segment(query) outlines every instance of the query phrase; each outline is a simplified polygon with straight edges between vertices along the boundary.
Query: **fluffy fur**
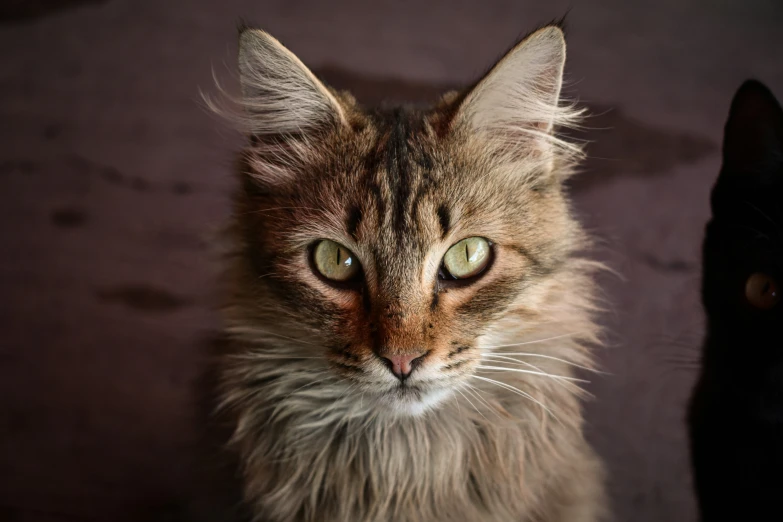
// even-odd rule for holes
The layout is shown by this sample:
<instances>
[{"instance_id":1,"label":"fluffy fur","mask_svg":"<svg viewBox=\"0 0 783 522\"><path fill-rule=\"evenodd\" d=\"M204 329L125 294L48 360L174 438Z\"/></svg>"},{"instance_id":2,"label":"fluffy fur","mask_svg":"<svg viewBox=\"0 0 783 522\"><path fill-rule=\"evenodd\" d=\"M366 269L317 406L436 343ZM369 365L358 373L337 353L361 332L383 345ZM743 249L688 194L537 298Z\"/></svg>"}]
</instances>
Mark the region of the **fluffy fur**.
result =
<instances>
[{"instance_id":1,"label":"fluffy fur","mask_svg":"<svg viewBox=\"0 0 783 522\"><path fill-rule=\"evenodd\" d=\"M292 53L265 32L247 28L240 34L241 99L238 120L250 138L239 163L240 179L226 265L225 330L231 341L218 360L220 410L234 429L228 448L240 457L245 499L258 521L380 522L449 521L596 521L604 516L603 471L599 460L583 438L578 368L593 368L590 346L598 342L591 274L597 265L578 256L588 240L571 214L562 182L580 156L580 149L556 136L556 128L577 123L579 111L558 104L566 49L561 28L548 25L519 42L473 89L447 95L430 109L362 109L348 93L336 93L319 82ZM490 239L494 258L482 276L470 281L439 280L438 269L448 247L471 235ZM333 285L315 273L310 256L313 244L322 239L334 240L353 252L362 265L362 278L354 285ZM426 355L404 384L392 375L377 353L406 354L418 349Z\"/></svg>"}]
</instances>

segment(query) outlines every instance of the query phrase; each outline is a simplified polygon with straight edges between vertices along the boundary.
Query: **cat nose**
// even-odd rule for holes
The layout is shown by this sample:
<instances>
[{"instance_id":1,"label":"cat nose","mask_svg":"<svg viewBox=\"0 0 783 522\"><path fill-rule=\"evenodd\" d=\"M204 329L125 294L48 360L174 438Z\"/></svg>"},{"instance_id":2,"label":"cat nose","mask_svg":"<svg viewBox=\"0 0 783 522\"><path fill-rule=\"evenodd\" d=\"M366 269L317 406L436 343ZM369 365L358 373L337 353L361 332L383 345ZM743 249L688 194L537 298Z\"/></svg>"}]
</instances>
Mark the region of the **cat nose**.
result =
<instances>
[{"instance_id":1,"label":"cat nose","mask_svg":"<svg viewBox=\"0 0 783 522\"><path fill-rule=\"evenodd\" d=\"M424 356L423 351L411 354L381 356L381 358L396 377L403 383L409 376L415 367L420 363Z\"/></svg>"}]
</instances>

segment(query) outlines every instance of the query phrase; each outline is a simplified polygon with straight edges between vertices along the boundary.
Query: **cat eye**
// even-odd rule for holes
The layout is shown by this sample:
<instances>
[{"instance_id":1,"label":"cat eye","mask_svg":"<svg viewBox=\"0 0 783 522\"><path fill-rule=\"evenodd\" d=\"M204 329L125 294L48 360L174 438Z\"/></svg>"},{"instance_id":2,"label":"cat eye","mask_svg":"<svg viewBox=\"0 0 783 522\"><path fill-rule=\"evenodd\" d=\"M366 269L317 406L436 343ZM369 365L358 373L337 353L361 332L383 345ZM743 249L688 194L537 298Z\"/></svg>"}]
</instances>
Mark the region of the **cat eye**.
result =
<instances>
[{"instance_id":1,"label":"cat eye","mask_svg":"<svg viewBox=\"0 0 783 522\"><path fill-rule=\"evenodd\" d=\"M760 272L752 274L747 280L745 287L745 295L749 303L756 308L762 310L768 310L775 306L780 300L780 289L775 279L768 275Z\"/></svg>"},{"instance_id":2,"label":"cat eye","mask_svg":"<svg viewBox=\"0 0 783 522\"><path fill-rule=\"evenodd\" d=\"M324 277L330 280L340 282L346 282L356 277L360 270L360 266L358 260L352 252L343 246L331 240L321 240L315 247L313 251L313 263L317 271Z\"/></svg>"},{"instance_id":3,"label":"cat eye","mask_svg":"<svg viewBox=\"0 0 783 522\"><path fill-rule=\"evenodd\" d=\"M478 275L485 270L488 265L491 258L491 248L490 244L486 239L479 237L471 237L462 240L450 247L444 256L440 274L441 278L448 279L467 279Z\"/></svg>"}]
</instances>

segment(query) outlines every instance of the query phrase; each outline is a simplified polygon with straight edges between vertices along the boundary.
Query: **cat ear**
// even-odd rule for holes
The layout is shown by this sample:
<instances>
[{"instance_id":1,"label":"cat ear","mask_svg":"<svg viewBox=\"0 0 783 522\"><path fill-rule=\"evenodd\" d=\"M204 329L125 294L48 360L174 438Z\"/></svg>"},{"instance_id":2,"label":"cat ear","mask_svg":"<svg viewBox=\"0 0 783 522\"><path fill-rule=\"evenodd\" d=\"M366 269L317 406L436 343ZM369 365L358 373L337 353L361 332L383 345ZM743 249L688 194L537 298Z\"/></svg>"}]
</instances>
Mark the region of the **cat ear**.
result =
<instances>
[{"instance_id":1,"label":"cat ear","mask_svg":"<svg viewBox=\"0 0 783 522\"><path fill-rule=\"evenodd\" d=\"M570 107L560 107L559 103L566 53L566 45L562 29L557 26L547 26L531 34L511 49L465 97L455 115L454 124L459 127L465 126L470 134L480 136L499 150L515 158L548 155L545 153L565 149L576 153L579 149L556 138L553 133L555 127L574 125L581 113Z\"/></svg>"},{"instance_id":2,"label":"cat ear","mask_svg":"<svg viewBox=\"0 0 783 522\"><path fill-rule=\"evenodd\" d=\"M239 56L238 61L242 94L242 104L247 114L249 130L256 136L289 134L297 134L346 124L346 116L343 108L335 97L295 55L274 38L263 31L249 28L242 30L239 39Z\"/></svg>"},{"instance_id":3,"label":"cat ear","mask_svg":"<svg viewBox=\"0 0 783 522\"><path fill-rule=\"evenodd\" d=\"M762 182L767 181L769 177L777 174L783 164L783 110L770 90L763 84L755 80L748 80L739 89L733 99L724 132L722 177L739 175L755 177L754 181Z\"/></svg>"}]
</instances>

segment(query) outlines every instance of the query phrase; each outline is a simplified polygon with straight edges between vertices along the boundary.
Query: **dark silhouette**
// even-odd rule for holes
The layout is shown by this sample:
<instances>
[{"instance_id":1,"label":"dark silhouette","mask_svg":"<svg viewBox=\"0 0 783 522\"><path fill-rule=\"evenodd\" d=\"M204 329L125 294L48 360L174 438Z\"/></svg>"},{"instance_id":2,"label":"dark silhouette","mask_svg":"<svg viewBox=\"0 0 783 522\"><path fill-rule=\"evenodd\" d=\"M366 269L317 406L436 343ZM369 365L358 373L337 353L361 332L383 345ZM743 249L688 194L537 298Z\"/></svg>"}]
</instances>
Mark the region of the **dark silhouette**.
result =
<instances>
[{"instance_id":1,"label":"dark silhouette","mask_svg":"<svg viewBox=\"0 0 783 522\"><path fill-rule=\"evenodd\" d=\"M725 130L722 169L712 193L711 203L713 216L707 227L703 251L702 299L708 318L708 329L703 351L701 373L691 401L688 419L696 490L702 521L727 520L779 520L781 516L779 500L783 487L783 345L781 338L783 307L780 302L780 285L783 281L783 203L783 111L771 92L758 81L746 81L735 96Z\"/></svg>"}]
</instances>

